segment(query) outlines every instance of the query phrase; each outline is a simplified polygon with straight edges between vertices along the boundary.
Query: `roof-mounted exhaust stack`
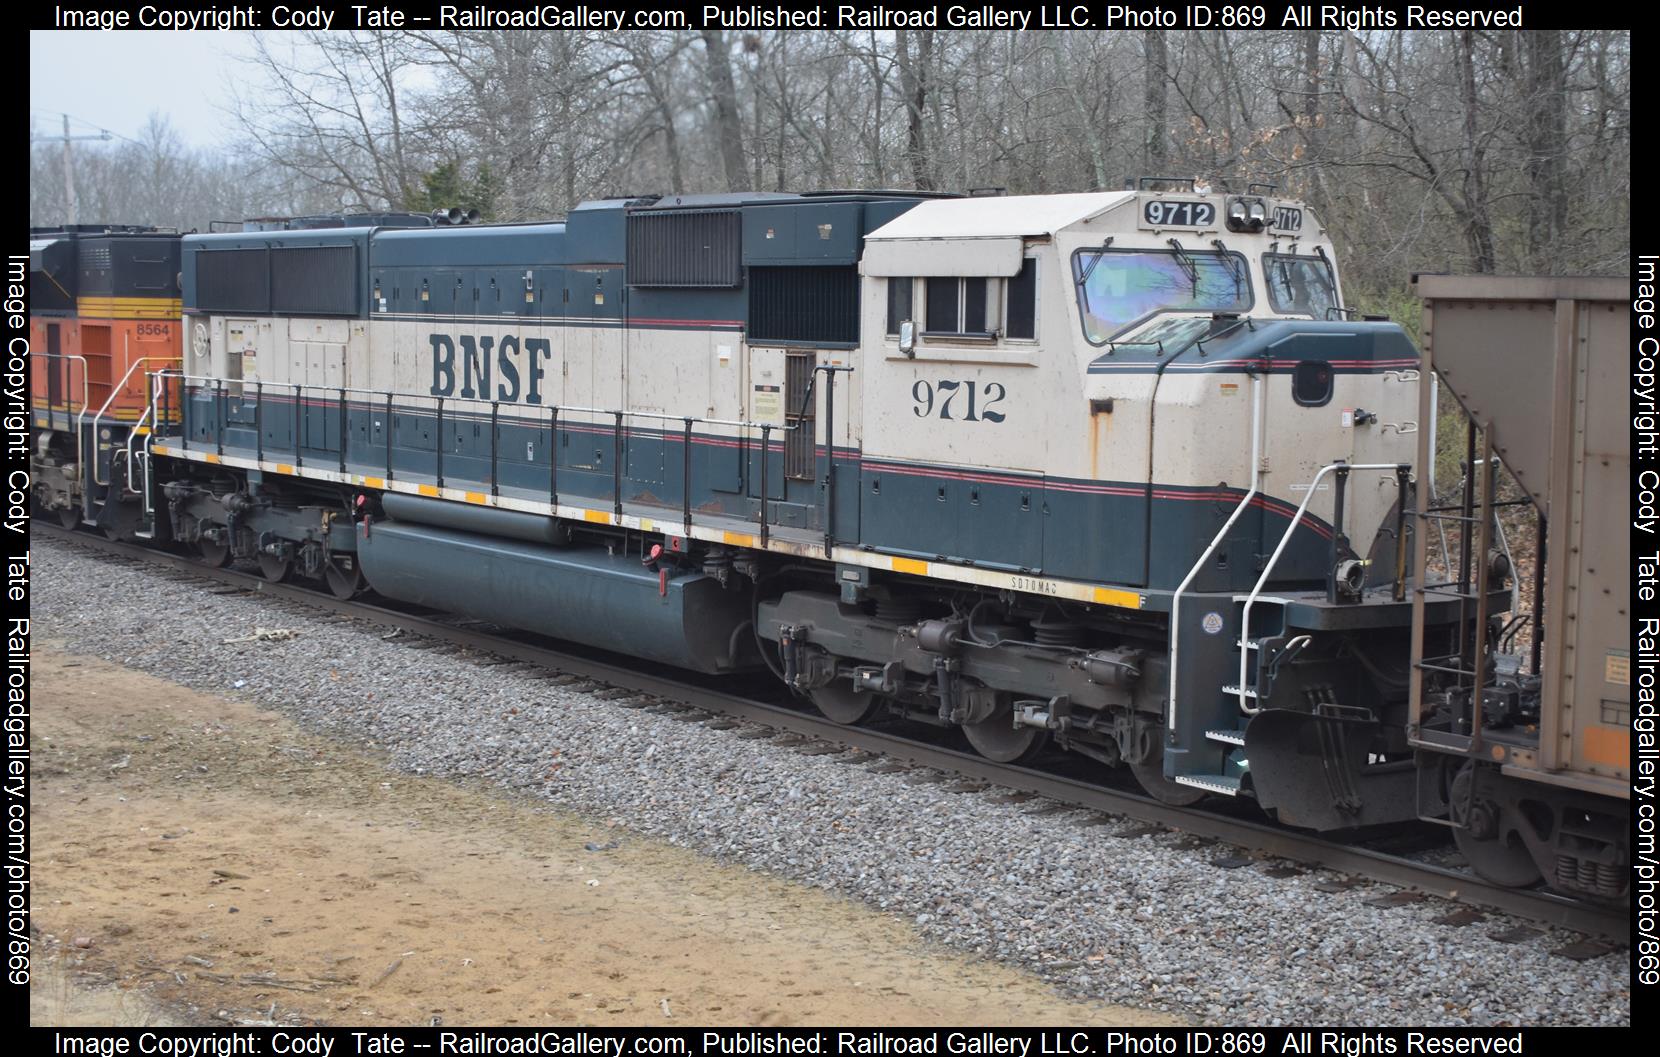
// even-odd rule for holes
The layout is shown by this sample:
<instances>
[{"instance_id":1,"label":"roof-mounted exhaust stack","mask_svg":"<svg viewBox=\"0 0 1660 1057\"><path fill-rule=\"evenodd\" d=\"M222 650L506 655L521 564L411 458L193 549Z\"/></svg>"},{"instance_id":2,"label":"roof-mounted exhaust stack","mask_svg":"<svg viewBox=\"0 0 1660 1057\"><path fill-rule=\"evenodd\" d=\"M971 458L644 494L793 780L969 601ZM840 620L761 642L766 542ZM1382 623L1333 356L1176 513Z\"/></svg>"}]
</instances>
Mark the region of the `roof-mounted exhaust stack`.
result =
<instances>
[{"instance_id":1,"label":"roof-mounted exhaust stack","mask_svg":"<svg viewBox=\"0 0 1660 1057\"><path fill-rule=\"evenodd\" d=\"M460 207L433 209L431 216L436 226L448 226L479 223L482 218L481 211L476 208L469 208L464 210Z\"/></svg>"}]
</instances>

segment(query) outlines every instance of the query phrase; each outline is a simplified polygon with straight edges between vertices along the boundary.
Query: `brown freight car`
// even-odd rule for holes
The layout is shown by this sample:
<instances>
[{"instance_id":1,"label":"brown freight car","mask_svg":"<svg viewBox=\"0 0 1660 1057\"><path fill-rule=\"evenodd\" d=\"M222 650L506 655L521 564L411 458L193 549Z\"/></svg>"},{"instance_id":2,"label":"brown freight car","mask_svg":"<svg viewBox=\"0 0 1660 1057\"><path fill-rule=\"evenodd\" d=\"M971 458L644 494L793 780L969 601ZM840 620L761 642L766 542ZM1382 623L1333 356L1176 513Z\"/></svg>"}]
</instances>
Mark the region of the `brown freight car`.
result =
<instances>
[{"instance_id":1,"label":"brown freight car","mask_svg":"<svg viewBox=\"0 0 1660 1057\"><path fill-rule=\"evenodd\" d=\"M1437 500L1430 486L1417 488L1416 589L1408 736L1420 752L1420 814L1452 825L1461 848L1479 874L1502 883L1525 886L1543 878L1559 889L1609 900L1630 897L1631 699L1629 357L1629 283L1617 278L1422 275L1413 280L1424 305L1421 422L1435 421L1437 377L1463 411L1462 486ZM1452 596L1476 616L1470 636L1448 648L1425 634L1425 603ZM1515 571L1518 605L1507 623L1485 612L1489 587ZM1538 543L1512 565L1501 525L1519 520ZM1421 432L1417 465L1434 466L1435 430Z\"/></svg>"}]
</instances>

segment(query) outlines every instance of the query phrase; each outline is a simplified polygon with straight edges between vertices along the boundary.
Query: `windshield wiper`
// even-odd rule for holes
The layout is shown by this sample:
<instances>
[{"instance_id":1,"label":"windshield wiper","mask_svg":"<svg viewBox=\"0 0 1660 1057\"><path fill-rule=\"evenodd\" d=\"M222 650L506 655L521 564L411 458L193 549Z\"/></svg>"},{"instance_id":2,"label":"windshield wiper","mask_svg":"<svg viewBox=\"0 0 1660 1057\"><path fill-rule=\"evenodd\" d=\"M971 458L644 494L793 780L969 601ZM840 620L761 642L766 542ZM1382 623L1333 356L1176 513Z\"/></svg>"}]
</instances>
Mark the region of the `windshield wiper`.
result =
<instances>
[{"instance_id":1,"label":"windshield wiper","mask_svg":"<svg viewBox=\"0 0 1660 1057\"><path fill-rule=\"evenodd\" d=\"M1189 278L1192 285L1192 296L1197 299L1197 289L1199 282L1199 269L1197 263L1174 237L1167 241L1173 248L1174 253L1180 265Z\"/></svg>"},{"instance_id":2,"label":"windshield wiper","mask_svg":"<svg viewBox=\"0 0 1660 1057\"><path fill-rule=\"evenodd\" d=\"M1095 268L1100 262L1113 241L1113 237L1107 237L1084 270L1077 283L1081 286L1085 284Z\"/></svg>"},{"instance_id":3,"label":"windshield wiper","mask_svg":"<svg viewBox=\"0 0 1660 1057\"><path fill-rule=\"evenodd\" d=\"M1288 301L1295 306L1297 302L1296 295L1291 282L1291 267L1288 261L1282 260L1277 263L1277 275L1283 287Z\"/></svg>"},{"instance_id":4,"label":"windshield wiper","mask_svg":"<svg viewBox=\"0 0 1660 1057\"><path fill-rule=\"evenodd\" d=\"M1222 240L1217 239L1211 241L1223 262L1228 268L1234 280L1236 288L1236 300L1242 300L1245 287L1245 271L1243 262L1232 255L1228 252Z\"/></svg>"}]
</instances>

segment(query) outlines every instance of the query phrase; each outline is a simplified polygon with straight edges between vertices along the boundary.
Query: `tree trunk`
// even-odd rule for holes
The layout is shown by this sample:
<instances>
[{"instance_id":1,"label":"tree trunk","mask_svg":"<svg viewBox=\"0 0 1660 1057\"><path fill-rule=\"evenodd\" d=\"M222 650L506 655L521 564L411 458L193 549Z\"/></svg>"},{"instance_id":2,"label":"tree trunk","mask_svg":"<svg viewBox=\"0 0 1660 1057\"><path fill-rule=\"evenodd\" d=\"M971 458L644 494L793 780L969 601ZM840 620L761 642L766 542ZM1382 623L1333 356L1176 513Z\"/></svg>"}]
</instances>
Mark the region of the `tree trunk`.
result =
<instances>
[{"instance_id":1,"label":"tree trunk","mask_svg":"<svg viewBox=\"0 0 1660 1057\"><path fill-rule=\"evenodd\" d=\"M724 33L718 29L704 29L701 33L705 48L709 85L715 103L717 131L724 173L729 191L735 192L745 190L744 153L739 111L728 46Z\"/></svg>"},{"instance_id":2,"label":"tree trunk","mask_svg":"<svg viewBox=\"0 0 1660 1057\"><path fill-rule=\"evenodd\" d=\"M910 53L910 31L900 28L895 31L896 58L900 76L901 88L907 111L907 160L914 185L918 190L934 190L928 162L925 129L923 117L928 94L927 71L927 59L931 50L929 32L925 30L919 32L919 61L913 62Z\"/></svg>"},{"instance_id":3,"label":"tree trunk","mask_svg":"<svg viewBox=\"0 0 1660 1057\"><path fill-rule=\"evenodd\" d=\"M1167 75L1168 61L1165 36L1162 30L1150 30L1143 35L1145 66L1144 115L1147 123L1144 144L1144 175L1166 175L1165 170L1168 164L1167 95Z\"/></svg>"},{"instance_id":4,"label":"tree trunk","mask_svg":"<svg viewBox=\"0 0 1660 1057\"><path fill-rule=\"evenodd\" d=\"M1567 223L1568 203L1564 175L1564 153L1567 149L1565 72L1560 31L1540 30L1526 35L1527 73L1524 102L1527 112L1527 174L1530 191L1527 232L1528 251L1533 269L1548 273L1557 270L1551 266L1552 246L1563 236Z\"/></svg>"},{"instance_id":5,"label":"tree trunk","mask_svg":"<svg viewBox=\"0 0 1660 1057\"><path fill-rule=\"evenodd\" d=\"M663 123L664 145L670 172L671 189L674 194L679 195L684 193L685 189L680 148L673 109L668 100L664 99L660 103L659 109Z\"/></svg>"},{"instance_id":6,"label":"tree trunk","mask_svg":"<svg viewBox=\"0 0 1660 1057\"><path fill-rule=\"evenodd\" d=\"M1473 267L1477 273L1486 274L1496 270L1496 255L1485 173L1485 149L1481 136L1480 114L1474 66L1474 33L1468 30L1461 32L1456 49L1464 108L1465 162L1463 197L1466 239Z\"/></svg>"},{"instance_id":7,"label":"tree trunk","mask_svg":"<svg viewBox=\"0 0 1660 1057\"><path fill-rule=\"evenodd\" d=\"M1310 182L1310 197L1314 206L1323 212L1327 199L1323 165L1323 121L1321 111L1321 80L1319 59L1322 33L1316 29L1303 33L1303 89L1304 95L1300 118L1306 154L1304 162L1310 166L1313 178Z\"/></svg>"}]
</instances>

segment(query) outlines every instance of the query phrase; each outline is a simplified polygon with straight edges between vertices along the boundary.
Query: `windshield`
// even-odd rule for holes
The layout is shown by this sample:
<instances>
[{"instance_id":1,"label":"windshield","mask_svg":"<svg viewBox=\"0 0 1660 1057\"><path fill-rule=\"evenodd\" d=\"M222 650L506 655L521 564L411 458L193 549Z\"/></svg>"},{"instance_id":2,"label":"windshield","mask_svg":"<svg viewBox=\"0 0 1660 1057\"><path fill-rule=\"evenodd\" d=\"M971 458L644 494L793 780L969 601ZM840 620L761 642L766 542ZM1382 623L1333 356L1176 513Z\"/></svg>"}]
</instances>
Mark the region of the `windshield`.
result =
<instances>
[{"instance_id":1,"label":"windshield","mask_svg":"<svg viewBox=\"0 0 1660 1057\"><path fill-rule=\"evenodd\" d=\"M1251 307L1252 297L1244 260L1235 254L1144 251L1084 250L1073 255L1074 273L1086 337L1094 344L1102 344L1124 331L1127 327L1156 313L1178 311L1211 312L1243 312Z\"/></svg>"},{"instance_id":2,"label":"windshield","mask_svg":"<svg viewBox=\"0 0 1660 1057\"><path fill-rule=\"evenodd\" d=\"M1270 303L1275 311L1284 314L1305 314L1317 319L1326 319L1338 304L1335 282L1329 262L1320 258L1265 255L1263 262Z\"/></svg>"}]
</instances>

